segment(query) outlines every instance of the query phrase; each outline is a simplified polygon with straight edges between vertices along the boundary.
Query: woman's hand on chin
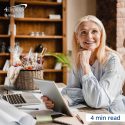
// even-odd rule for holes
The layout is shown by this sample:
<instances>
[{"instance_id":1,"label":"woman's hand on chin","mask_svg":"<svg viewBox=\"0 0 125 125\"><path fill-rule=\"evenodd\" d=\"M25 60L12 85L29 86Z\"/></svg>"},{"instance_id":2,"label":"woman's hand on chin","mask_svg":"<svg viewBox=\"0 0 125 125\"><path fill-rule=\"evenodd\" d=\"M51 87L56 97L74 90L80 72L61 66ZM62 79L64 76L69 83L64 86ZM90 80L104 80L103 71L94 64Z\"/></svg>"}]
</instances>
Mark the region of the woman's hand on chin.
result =
<instances>
[{"instance_id":1,"label":"woman's hand on chin","mask_svg":"<svg viewBox=\"0 0 125 125\"><path fill-rule=\"evenodd\" d=\"M91 51L89 50L84 50L80 52L80 63L83 70L84 74L88 74L90 71L90 64L89 63L91 55Z\"/></svg>"}]
</instances>

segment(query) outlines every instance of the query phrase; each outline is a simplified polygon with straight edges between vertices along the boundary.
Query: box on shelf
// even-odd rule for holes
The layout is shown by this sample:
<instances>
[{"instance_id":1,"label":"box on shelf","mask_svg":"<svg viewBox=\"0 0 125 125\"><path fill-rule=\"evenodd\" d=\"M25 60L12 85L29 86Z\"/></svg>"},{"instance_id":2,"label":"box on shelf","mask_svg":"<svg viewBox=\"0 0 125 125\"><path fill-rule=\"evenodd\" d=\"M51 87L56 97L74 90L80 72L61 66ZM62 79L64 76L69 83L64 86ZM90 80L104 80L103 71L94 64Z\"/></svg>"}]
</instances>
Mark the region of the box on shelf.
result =
<instances>
[{"instance_id":1,"label":"box on shelf","mask_svg":"<svg viewBox=\"0 0 125 125\"><path fill-rule=\"evenodd\" d=\"M14 16L14 17L19 18L24 18L24 10L27 6L27 4L20 4L12 7L13 11L12 9L13 12L12 12Z\"/></svg>"},{"instance_id":2,"label":"box on shelf","mask_svg":"<svg viewBox=\"0 0 125 125\"><path fill-rule=\"evenodd\" d=\"M7 7L3 10L5 11L4 16L9 17L10 16L14 16L16 18L24 18L24 10L27 6L27 4L20 4L18 5L13 6L9 7Z\"/></svg>"}]
</instances>

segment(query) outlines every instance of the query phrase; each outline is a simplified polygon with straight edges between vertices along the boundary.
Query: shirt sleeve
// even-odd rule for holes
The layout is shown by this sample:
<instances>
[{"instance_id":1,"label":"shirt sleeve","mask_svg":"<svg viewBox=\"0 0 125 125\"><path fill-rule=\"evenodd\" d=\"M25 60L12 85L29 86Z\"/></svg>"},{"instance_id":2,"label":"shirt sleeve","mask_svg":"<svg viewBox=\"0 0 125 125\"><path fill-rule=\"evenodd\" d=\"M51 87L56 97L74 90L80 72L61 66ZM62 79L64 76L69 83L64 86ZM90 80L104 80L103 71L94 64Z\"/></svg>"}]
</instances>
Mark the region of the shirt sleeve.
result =
<instances>
[{"instance_id":1,"label":"shirt sleeve","mask_svg":"<svg viewBox=\"0 0 125 125\"><path fill-rule=\"evenodd\" d=\"M113 57L108 60L104 66L104 72L99 82L92 72L88 73L90 74L84 75L82 77L82 90L84 97L85 100L88 105L92 107L97 108L106 107L110 105L113 101L121 92L122 87L123 83L123 67L121 65L120 61L118 57L113 56Z\"/></svg>"},{"instance_id":2,"label":"shirt sleeve","mask_svg":"<svg viewBox=\"0 0 125 125\"><path fill-rule=\"evenodd\" d=\"M67 101L68 101L70 106L80 104L78 103L83 103L84 101L83 95L81 87L81 84L79 80L78 75L73 69L70 73L68 81L67 87L66 87L62 90L62 94L68 96Z\"/></svg>"}]
</instances>

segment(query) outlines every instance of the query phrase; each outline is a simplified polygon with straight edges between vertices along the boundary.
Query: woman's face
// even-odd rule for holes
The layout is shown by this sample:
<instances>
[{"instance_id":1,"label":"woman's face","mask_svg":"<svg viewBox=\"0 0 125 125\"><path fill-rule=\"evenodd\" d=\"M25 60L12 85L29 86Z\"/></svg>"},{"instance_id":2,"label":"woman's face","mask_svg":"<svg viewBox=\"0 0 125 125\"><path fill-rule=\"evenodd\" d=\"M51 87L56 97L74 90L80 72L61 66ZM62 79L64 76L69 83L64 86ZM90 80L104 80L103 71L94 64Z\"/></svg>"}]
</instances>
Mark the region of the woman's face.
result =
<instances>
[{"instance_id":1,"label":"woman's face","mask_svg":"<svg viewBox=\"0 0 125 125\"><path fill-rule=\"evenodd\" d=\"M99 26L95 23L90 21L85 22L81 23L78 29L77 34L77 41L79 45L80 43L80 48L84 50L91 50L92 52L96 50L99 46L100 45L101 33Z\"/></svg>"}]
</instances>

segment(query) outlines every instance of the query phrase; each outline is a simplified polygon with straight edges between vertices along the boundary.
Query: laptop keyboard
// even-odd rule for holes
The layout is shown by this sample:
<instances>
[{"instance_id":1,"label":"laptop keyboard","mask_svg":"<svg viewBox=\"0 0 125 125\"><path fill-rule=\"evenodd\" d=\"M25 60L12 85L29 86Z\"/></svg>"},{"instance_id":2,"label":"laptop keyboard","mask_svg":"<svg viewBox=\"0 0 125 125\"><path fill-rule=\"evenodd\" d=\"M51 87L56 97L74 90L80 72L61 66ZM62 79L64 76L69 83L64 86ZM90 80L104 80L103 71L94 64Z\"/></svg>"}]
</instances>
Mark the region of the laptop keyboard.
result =
<instances>
[{"instance_id":1,"label":"laptop keyboard","mask_svg":"<svg viewBox=\"0 0 125 125\"><path fill-rule=\"evenodd\" d=\"M20 94L9 94L11 95L7 94L9 95L3 95L3 97L2 98L7 101L11 104L19 104L26 103L26 102L22 95Z\"/></svg>"}]
</instances>

